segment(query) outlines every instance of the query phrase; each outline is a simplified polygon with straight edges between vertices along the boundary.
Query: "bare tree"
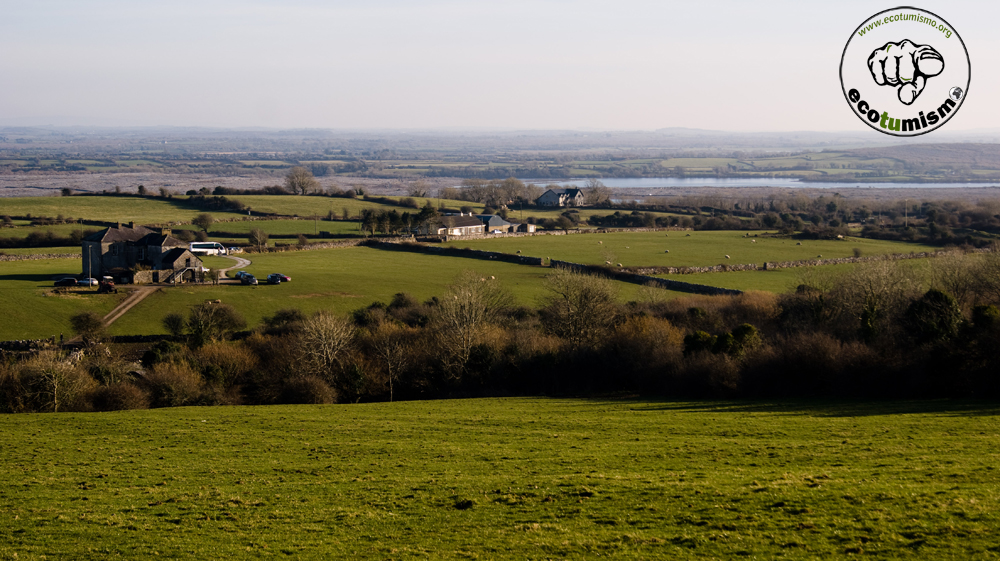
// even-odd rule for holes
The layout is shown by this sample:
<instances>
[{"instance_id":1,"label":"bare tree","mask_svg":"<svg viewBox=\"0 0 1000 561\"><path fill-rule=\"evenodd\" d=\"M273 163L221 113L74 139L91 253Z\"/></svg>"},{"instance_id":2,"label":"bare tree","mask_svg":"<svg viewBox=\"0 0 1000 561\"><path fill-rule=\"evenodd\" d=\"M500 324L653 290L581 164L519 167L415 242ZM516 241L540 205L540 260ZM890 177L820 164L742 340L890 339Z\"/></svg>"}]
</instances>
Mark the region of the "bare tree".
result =
<instances>
[{"instance_id":1,"label":"bare tree","mask_svg":"<svg viewBox=\"0 0 1000 561\"><path fill-rule=\"evenodd\" d=\"M309 373L323 378L331 382L336 381L336 373L342 365L343 356L352 345L355 337L355 328L347 318L324 311L319 311L302 322L299 343L299 352Z\"/></svg>"},{"instance_id":2,"label":"bare tree","mask_svg":"<svg viewBox=\"0 0 1000 561\"><path fill-rule=\"evenodd\" d=\"M618 321L620 313L618 303L618 289L614 282L604 277L583 274L564 269L556 269L547 279L547 287L552 293L545 301L545 305L541 312L542 325L551 333L568 340L572 346L577 347L596 343L604 333Z\"/></svg>"},{"instance_id":3,"label":"bare tree","mask_svg":"<svg viewBox=\"0 0 1000 561\"><path fill-rule=\"evenodd\" d=\"M405 343L406 329L393 321L382 321L371 332L370 343L375 355L385 368L390 394L390 402L394 400L394 382L398 381L400 374L407 368L409 361L409 354Z\"/></svg>"},{"instance_id":4,"label":"bare tree","mask_svg":"<svg viewBox=\"0 0 1000 561\"><path fill-rule=\"evenodd\" d=\"M319 189L319 183L308 169L300 166L295 166L289 171L285 178L285 186L287 190L294 194L298 194L303 195Z\"/></svg>"},{"instance_id":5,"label":"bare tree","mask_svg":"<svg viewBox=\"0 0 1000 561\"><path fill-rule=\"evenodd\" d=\"M249 233L248 241L255 246L258 251L262 251L267 246L269 235L260 228L252 228Z\"/></svg>"},{"instance_id":6,"label":"bare tree","mask_svg":"<svg viewBox=\"0 0 1000 561\"><path fill-rule=\"evenodd\" d=\"M61 359L56 351L45 351L27 362L22 369L21 376L30 390L31 396L41 409L57 412L69 405L96 384L90 376L79 370L67 361Z\"/></svg>"},{"instance_id":7,"label":"bare tree","mask_svg":"<svg viewBox=\"0 0 1000 561\"><path fill-rule=\"evenodd\" d=\"M467 271L460 274L445 296L441 299L435 319L438 338L446 370L454 377L459 377L465 371L472 349L479 341L482 329L493 316L513 306L513 298L494 277L481 275L472 271Z\"/></svg>"},{"instance_id":8,"label":"bare tree","mask_svg":"<svg viewBox=\"0 0 1000 561\"><path fill-rule=\"evenodd\" d=\"M611 193L611 189L606 186L599 180L595 178L592 178L587 181L583 190L584 194L584 203L588 205L598 205L606 202L610 199Z\"/></svg>"}]
</instances>

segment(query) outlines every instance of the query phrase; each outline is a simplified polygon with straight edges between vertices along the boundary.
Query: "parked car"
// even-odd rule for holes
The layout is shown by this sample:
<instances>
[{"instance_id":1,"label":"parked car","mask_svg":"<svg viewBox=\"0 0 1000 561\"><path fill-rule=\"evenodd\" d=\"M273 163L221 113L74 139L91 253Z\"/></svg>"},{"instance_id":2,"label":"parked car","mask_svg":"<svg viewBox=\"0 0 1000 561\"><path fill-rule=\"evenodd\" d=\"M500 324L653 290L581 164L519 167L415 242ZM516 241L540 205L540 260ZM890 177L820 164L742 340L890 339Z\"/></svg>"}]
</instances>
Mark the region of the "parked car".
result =
<instances>
[{"instance_id":1,"label":"parked car","mask_svg":"<svg viewBox=\"0 0 1000 561\"><path fill-rule=\"evenodd\" d=\"M228 247L227 250L229 254L242 253L243 253L243 249L239 247Z\"/></svg>"},{"instance_id":2,"label":"parked car","mask_svg":"<svg viewBox=\"0 0 1000 561\"><path fill-rule=\"evenodd\" d=\"M280 284L282 281L281 275L277 274L269 274L266 279L267 283L270 284Z\"/></svg>"},{"instance_id":3,"label":"parked car","mask_svg":"<svg viewBox=\"0 0 1000 561\"><path fill-rule=\"evenodd\" d=\"M257 285L258 283L257 279L253 275L248 273L244 273L240 278L241 283L245 285Z\"/></svg>"},{"instance_id":4,"label":"parked car","mask_svg":"<svg viewBox=\"0 0 1000 561\"><path fill-rule=\"evenodd\" d=\"M55 281L54 286L61 287L69 287L78 285L78 281L75 278L69 277Z\"/></svg>"},{"instance_id":5,"label":"parked car","mask_svg":"<svg viewBox=\"0 0 1000 561\"><path fill-rule=\"evenodd\" d=\"M291 278L288 276L283 274L277 273L273 273L272 276L274 276L278 278L282 282L290 282Z\"/></svg>"},{"instance_id":6,"label":"parked car","mask_svg":"<svg viewBox=\"0 0 1000 561\"><path fill-rule=\"evenodd\" d=\"M95 286L99 285L99 281L95 278L86 278L78 281L78 285L87 286Z\"/></svg>"},{"instance_id":7,"label":"parked car","mask_svg":"<svg viewBox=\"0 0 1000 561\"><path fill-rule=\"evenodd\" d=\"M245 271L237 271L239 272L235 273L234 278L237 280L241 280L244 276L250 274Z\"/></svg>"}]
</instances>

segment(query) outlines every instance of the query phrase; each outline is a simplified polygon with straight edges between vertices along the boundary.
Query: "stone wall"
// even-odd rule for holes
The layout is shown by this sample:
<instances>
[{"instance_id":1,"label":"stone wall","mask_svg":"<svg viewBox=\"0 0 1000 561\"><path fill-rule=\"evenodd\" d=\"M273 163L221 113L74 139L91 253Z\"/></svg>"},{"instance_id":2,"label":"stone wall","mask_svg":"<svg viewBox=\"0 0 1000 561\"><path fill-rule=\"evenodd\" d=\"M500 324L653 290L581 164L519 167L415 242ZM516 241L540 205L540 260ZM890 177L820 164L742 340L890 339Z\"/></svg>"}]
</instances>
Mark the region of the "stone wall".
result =
<instances>
[{"instance_id":1,"label":"stone wall","mask_svg":"<svg viewBox=\"0 0 1000 561\"><path fill-rule=\"evenodd\" d=\"M368 244L379 249L412 252L487 260L499 261L517 264L538 266L542 266L542 258L488 251L424 245L410 242L409 240L392 242L375 240Z\"/></svg>"},{"instance_id":2,"label":"stone wall","mask_svg":"<svg viewBox=\"0 0 1000 561\"><path fill-rule=\"evenodd\" d=\"M885 260L898 260L932 258L948 253L943 251L935 252L917 252L905 254L894 254L854 257L803 260L794 261L766 262L760 265L754 263L746 264L722 264L713 266L697 267L629 267L621 270L642 275L664 275L727 272L738 271L773 270L788 268L857 263Z\"/></svg>"},{"instance_id":3,"label":"stone wall","mask_svg":"<svg viewBox=\"0 0 1000 561\"><path fill-rule=\"evenodd\" d=\"M11 261L36 260L53 259L81 259L81 255L79 253L75 254L36 254L14 255L0 255L0 262Z\"/></svg>"},{"instance_id":4,"label":"stone wall","mask_svg":"<svg viewBox=\"0 0 1000 561\"><path fill-rule=\"evenodd\" d=\"M550 266L554 268L563 268L585 274L606 276L621 281L644 285L650 285L666 289L682 292L711 295L735 295L742 294L742 291L692 283L643 275L623 270L610 269L598 266L586 265L555 260L550 260Z\"/></svg>"}]
</instances>

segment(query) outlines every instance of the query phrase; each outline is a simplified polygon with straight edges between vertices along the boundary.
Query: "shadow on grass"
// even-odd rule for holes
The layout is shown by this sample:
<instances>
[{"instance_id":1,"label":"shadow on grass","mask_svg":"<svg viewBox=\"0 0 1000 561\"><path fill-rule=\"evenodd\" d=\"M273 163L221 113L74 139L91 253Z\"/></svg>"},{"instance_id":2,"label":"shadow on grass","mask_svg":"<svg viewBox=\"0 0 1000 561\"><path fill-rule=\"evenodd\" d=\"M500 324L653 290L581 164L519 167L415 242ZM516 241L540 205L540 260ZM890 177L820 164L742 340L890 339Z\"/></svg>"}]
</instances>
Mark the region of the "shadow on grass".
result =
<instances>
[{"instance_id":1,"label":"shadow on grass","mask_svg":"<svg viewBox=\"0 0 1000 561\"><path fill-rule=\"evenodd\" d=\"M821 417L859 417L885 415L932 414L952 416L1000 416L1000 402L990 401L953 399L931 400L881 400L861 401L803 400L759 401L667 401L637 404L632 409L638 411L671 411L679 413L689 412L712 413L768 413L801 415Z\"/></svg>"},{"instance_id":2,"label":"shadow on grass","mask_svg":"<svg viewBox=\"0 0 1000 561\"><path fill-rule=\"evenodd\" d=\"M76 276L71 273L59 274L54 274L49 273L45 274L12 274L0 275L0 282L7 281L21 281L45 283L53 283L55 279L65 277Z\"/></svg>"}]
</instances>

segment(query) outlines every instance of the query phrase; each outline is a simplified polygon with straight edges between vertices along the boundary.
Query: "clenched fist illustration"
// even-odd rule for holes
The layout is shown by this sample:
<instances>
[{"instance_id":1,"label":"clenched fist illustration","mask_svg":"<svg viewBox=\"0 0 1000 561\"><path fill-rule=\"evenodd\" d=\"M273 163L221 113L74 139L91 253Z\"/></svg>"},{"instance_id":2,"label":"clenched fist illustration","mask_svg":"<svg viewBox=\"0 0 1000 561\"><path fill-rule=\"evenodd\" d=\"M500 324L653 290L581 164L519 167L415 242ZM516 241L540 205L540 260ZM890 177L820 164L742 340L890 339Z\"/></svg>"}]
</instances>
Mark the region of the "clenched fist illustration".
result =
<instances>
[{"instance_id":1,"label":"clenched fist illustration","mask_svg":"<svg viewBox=\"0 0 1000 561\"><path fill-rule=\"evenodd\" d=\"M928 78L939 75L944 69L944 58L929 45L917 45L906 39L897 43L890 42L873 52L868 60L868 65L876 84L896 87L899 100L906 105L912 104L924 89Z\"/></svg>"}]
</instances>

